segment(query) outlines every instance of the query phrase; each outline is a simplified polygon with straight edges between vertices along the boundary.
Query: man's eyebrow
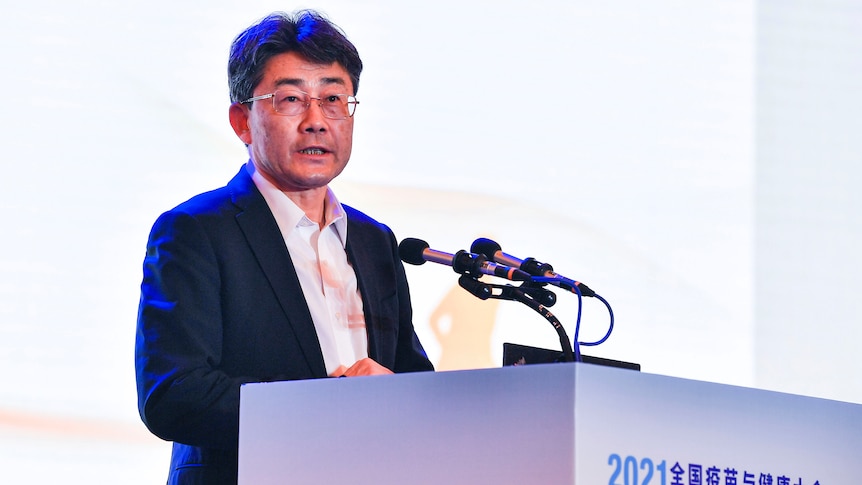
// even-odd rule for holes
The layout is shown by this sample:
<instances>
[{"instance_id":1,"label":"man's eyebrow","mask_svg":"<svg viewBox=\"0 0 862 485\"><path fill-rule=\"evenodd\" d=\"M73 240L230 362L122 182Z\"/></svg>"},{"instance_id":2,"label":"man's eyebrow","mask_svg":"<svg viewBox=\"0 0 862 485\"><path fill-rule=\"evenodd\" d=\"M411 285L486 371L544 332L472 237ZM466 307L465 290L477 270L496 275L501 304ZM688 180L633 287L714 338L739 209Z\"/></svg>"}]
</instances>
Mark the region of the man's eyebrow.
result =
<instances>
[{"instance_id":1,"label":"man's eyebrow","mask_svg":"<svg viewBox=\"0 0 862 485\"><path fill-rule=\"evenodd\" d=\"M279 78L274 83L276 88L287 85L291 86L300 87L304 85L304 80L297 78Z\"/></svg>"},{"instance_id":2,"label":"man's eyebrow","mask_svg":"<svg viewBox=\"0 0 862 485\"><path fill-rule=\"evenodd\" d=\"M296 78L279 78L274 83L276 88L284 86L293 86L299 88L305 88L307 84L304 79ZM324 77L319 80L319 85L335 85L346 86L346 81L341 77Z\"/></svg>"},{"instance_id":3,"label":"man's eyebrow","mask_svg":"<svg viewBox=\"0 0 862 485\"><path fill-rule=\"evenodd\" d=\"M326 78L321 79L321 84L326 85L337 84L343 86L347 85L344 79L340 77L328 77Z\"/></svg>"}]
</instances>

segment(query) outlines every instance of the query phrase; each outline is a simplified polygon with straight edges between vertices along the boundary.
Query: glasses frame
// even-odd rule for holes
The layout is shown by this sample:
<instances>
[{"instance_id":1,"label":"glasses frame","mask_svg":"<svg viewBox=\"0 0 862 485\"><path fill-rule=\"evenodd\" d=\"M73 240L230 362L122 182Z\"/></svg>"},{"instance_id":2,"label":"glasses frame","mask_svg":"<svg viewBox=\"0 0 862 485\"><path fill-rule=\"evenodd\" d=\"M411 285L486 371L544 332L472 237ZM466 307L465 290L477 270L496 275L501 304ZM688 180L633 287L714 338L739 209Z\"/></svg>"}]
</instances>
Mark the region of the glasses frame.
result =
<instances>
[{"instance_id":1,"label":"glasses frame","mask_svg":"<svg viewBox=\"0 0 862 485\"><path fill-rule=\"evenodd\" d=\"M346 117L336 117L328 116L322 105L322 97L311 97L308 93L297 90L277 90L274 92L255 96L238 103L241 104L249 104L255 101L259 101L270 98L272 99L272 103L273 112L281 116L297 116L307 112L310 108L312 101L316 101L324 117L328 119L341 120L352 118L356 111L356 107L361 102L354 96L341 93L328 95L325 97L336 96L346 98L346 102L348 114ZM305 109L299 113L293 114L288 114L280 112L276 107L276 94L282 91L288 91L298 93L306 96Z\"/></svg>"}]
</instances>

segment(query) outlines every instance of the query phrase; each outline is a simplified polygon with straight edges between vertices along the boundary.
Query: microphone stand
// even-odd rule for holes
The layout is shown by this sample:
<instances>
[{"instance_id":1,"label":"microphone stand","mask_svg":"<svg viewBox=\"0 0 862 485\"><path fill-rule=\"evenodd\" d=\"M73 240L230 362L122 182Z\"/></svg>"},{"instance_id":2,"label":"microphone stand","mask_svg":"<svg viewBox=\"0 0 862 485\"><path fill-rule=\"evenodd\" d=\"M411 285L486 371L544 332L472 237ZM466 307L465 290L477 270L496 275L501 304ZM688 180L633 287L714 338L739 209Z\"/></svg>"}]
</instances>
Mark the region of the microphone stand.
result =
<instances>
[{"instance_id":1,"label":"microphone stand","mask_svg":"<svg viewBox=\"0 0 862 485\"><path fill-rule=\"evenodd\" d=\"M564 361L569 362L575 361L573 348L564 328L560 322L546 307L555 304L556 298L553 292L537 286L532 286L526 283L519 287L508 285L499 285L480 282L477 278L468 274L464 274L459 279L459 285L478 298L484 300L491 298L521 302L541 315L550 322L558 334L562 349ZM539 301L543 300L544 304Z\"/></svg>"}]
</instances>

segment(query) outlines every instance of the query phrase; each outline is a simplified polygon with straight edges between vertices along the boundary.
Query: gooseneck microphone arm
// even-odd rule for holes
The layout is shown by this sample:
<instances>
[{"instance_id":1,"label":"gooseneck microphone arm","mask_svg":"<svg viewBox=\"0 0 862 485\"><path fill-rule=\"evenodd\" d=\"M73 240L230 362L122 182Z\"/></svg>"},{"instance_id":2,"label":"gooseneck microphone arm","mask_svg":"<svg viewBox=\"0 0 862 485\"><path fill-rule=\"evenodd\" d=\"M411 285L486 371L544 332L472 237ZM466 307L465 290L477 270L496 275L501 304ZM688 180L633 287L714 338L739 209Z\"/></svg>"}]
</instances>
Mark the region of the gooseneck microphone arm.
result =
<instances>
[{"instance_id":1,"label":"gooseneck microphone arm","mask_svg":"<svg viewBox=\"0 0 862 485\"><path fill-rule=\"evenodd\" d=\"M501 246L495 241L485 238L479 238L474 241L470 250L484 256L489 260L495 261L518 269L532 275L531 282L521 286L550 284L576 294L578 298L578 311L574 335L574 351L576 359L580 360L579 345L596 346L606 341L612 332L614 325L614 316L610 305L606 300L581 282L567 278L554 272L550 264L542 263L531 257L522 260L516 257L503 252ZM607 332L600 340L593 342L579 342L579 335L582 307L582 297L592 297L601 301L607 308L610 317L610 321Z\"/></svg>"},{"instance_id":2,"label":"gooseneck microphone arm","mask_svg":"<svg viewBox=\"0 0 862 485\"><path fill-rule=\"evenodd\" d=\"M563 355L563 360L567 362L580 361L579 353L574 350L565 329L561 323L547 308L555 302L554 294L546 289L520 286L488 284L480 281L471 275L465 274L459 278L459 285L478 298L485 300L489 298L514 301L524 304L543 316L554 328L558 335ZM551 303L545 305L536 299L541 298Z\"/></svg>"},{"instance_id":3,"label":"gooseneck microphone arm","mask_svg":"<svg viewBox=\"0 0 862 485\"><path fill-rule=\"evenodd\" d=\"M543 316L554 328L558 335L561 346L564 356L564 361L569 362L580 361L579 353L576 355L569 338L564 328L561 323L546 307L529 296L518 287L507 285L502 288L501 298L508 299L521 302Z\"/></svg>"}]
</instances>

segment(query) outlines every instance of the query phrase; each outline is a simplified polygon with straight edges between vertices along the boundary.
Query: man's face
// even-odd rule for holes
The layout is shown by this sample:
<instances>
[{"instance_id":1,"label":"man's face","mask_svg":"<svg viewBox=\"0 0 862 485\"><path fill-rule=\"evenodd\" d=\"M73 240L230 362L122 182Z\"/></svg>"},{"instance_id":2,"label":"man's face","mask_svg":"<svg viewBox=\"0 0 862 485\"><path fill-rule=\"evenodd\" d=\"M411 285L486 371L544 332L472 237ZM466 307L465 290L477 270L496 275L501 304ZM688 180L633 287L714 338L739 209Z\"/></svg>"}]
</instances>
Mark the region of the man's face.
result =
<instances>
[{"instance_id":1,"label":"man's face","mask_svg":"<svg viewBox=\"0 0 862 485\"><path fill-rule=\"evenodd\" d=\"M352 148L353 118L339 119L325 118L316 100L312 100L309 109L299 115L285 116L274 111L271 97L243 105L231 106L231 122L237 134L249 147L256 170L282 191L294 192L324 187L342 171L348 162ZM305 92L311 97L320 98L335 94L353 94L353 86L347 71L338 63L326 65L313 63L293 52L275 55L267 62L261 82L255 87L254 97L286 89Z\"/></svg>"}]
</instances>

